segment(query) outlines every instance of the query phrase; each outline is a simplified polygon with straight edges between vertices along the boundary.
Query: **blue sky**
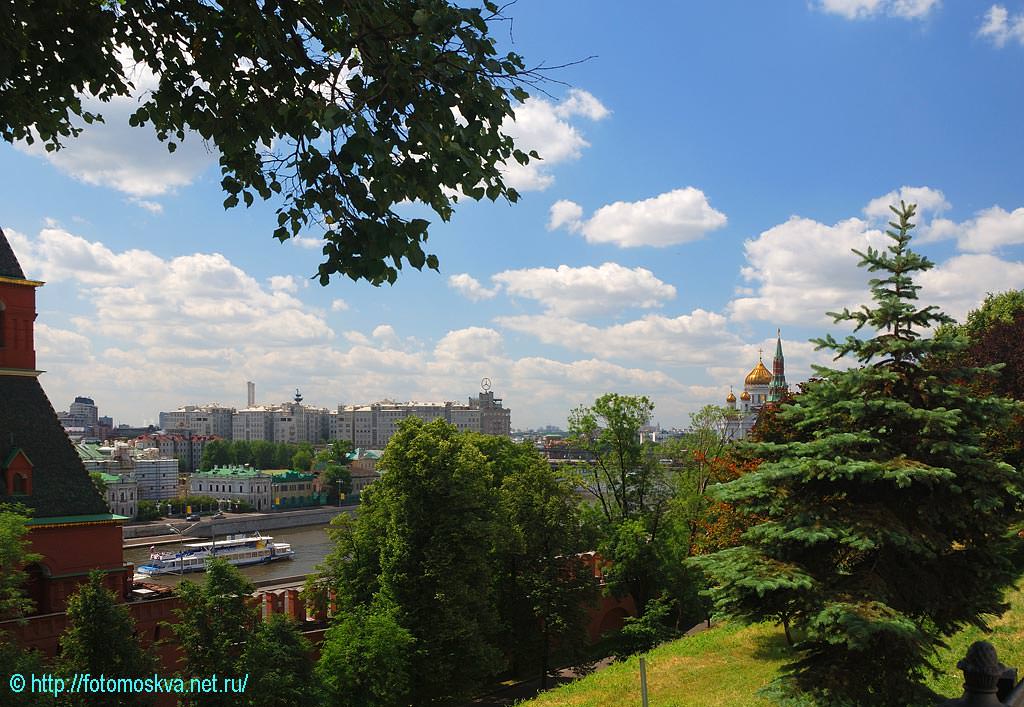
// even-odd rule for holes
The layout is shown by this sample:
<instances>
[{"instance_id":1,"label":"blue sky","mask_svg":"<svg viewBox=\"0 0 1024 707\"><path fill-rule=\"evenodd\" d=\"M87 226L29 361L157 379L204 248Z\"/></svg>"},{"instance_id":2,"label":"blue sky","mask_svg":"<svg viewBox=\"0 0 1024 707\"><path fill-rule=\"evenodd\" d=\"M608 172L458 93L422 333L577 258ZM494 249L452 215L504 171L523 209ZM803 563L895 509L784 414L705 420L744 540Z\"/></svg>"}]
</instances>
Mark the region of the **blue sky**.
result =
<instances>
[{"instance_id":1,"label":"blue sky","mask_svg":"<svg viewBox=\"0 0 1024 707\"><path fill-rule=\"evenodd\" d=\"M921 204L918 248L939 265L922 279L925 297L960 318L989 292L1024 287L1024 2L955 2L936 0L798 0L784 2L624 3L521 0L507 10L513 24L495 28L502 44L535 64L555 65L595 57L549 74L555 81L520 109L510 130L522 147L538 150L546 160L507 176L524 194L520 204L461 202L451 224L434 219L429 246L441 259L441 273L406 270L392 288L339 280L324 288L310 280L321 257L315 235L282 245L272 239L273 203L224 212L216 161L196 138L171 155L146 131L127 127L128 100L101 108L108 120L56 155L3 144L0 222L30 276L48 281L39 294L37 345L44 386L59 410L77 394L91 395L117 422L154 422L159 411L191 403L245 404L245 380L255 380L260 402L281 402L299 386L308 402L329 407L382 399L465 400L487 375L512 412L515 428L564 423L568 410L608 391L649 394L663 426L685 426L691 412L737 388L781 326L790 381L805 379L812 363L828 362L806 340L832 330L824 311L865 302L867 278L848 249L880 244L887 203L902 196Z\"/></svg>"}]
</instances>

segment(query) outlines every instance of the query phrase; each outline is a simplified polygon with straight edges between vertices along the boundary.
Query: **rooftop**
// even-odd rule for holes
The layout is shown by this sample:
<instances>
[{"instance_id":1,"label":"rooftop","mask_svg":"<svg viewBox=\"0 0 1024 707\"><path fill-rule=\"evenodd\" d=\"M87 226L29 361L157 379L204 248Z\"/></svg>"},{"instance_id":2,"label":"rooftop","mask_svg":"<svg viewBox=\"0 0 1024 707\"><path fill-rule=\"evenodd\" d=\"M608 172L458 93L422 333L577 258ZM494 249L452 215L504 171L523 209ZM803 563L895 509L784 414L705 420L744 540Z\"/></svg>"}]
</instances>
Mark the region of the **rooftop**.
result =
<instances>
[{"instance_id":1,"label":"rooftop","mask_svg":"<svg viewBox=\"0 0 1024 707\"><path fill-rule=\"evenodd\" d=\"M235 478L246 478L256 476L265 475L268 473L251 467L216 467L207 471L197 471L191 476L194 478L198 477Z\"/></svg>"},{"instance_id":2,"label":"rooftop","mask_svg":"<svg viewBox=\"0 0 1024 707\"><path fill-rule=\"evenodd\" d=\"M0 375L0 431L0 460L5 460L19 448L32 463L32 494L14 499L28 507L37 518L47 518L101 514L107 511L106 504L94 486L79 455L66 434L37 378L33 376Z\"/></svg>"},{"instance_id":3,"label":"rooftop","mask_svg":"<svg viewBox=\"0 0 1024 707\"><path fill-rule=\"evenodd\" d=\"M25 279L24 273L2 230L0 230L0 277L6 277L21 280Z\"/></svg>"},{"instance_id":4,"label":"rooftop","mask_svg":"<svg viewBox=\"0 0 1024 707\"><path fill-rule=\"evenodd\" d=\"M263 473L271 475L273 483L281 483L297 481L306 481L314 479L315 474L293 470L265 470Z\"/></svg>"}]
</instances>

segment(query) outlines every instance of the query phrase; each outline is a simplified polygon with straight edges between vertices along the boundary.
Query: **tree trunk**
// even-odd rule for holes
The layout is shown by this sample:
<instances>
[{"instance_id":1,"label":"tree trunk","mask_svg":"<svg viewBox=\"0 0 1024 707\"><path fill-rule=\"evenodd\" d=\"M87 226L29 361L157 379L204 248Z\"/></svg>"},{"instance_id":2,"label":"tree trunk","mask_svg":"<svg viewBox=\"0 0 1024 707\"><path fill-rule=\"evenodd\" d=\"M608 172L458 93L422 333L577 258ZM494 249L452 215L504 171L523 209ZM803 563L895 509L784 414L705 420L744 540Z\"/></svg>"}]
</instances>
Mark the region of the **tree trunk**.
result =
<instances>
[{"instance_id":1,"label":"tree trunk","mask_svg":"<svg viewBox=\"0 0 1024 707\"><path fill-rule=\"evenodd\" d=\"M541 689L546 691L549 666L549 640L546 623L545 621L545 627L542 633L542 638L543 644L541 660L542 660Z\"/></svg>"}]
</instances>

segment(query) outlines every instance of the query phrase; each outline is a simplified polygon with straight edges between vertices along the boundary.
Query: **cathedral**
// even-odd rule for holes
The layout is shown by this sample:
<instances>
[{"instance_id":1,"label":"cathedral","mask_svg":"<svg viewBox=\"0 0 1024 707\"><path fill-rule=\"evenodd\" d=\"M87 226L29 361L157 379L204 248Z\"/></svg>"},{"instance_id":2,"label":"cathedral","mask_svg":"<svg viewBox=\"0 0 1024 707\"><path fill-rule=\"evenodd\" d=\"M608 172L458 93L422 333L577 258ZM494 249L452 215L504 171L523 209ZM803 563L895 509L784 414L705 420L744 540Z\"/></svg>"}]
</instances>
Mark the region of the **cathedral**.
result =
<instances>
[{"instance_id":1,"label":"cathedral","mask_svg":"<svg viewBox=\"0 0 1024 707\"><path fill-rule=\"evenodd\" d=\"M759 413L765 403L772 403L780 401L786 397L788 392L784 369L784 359L781 341L781 331L777 330L776 350L771 372L763 363L762 352L759 352L759 361L746 377L744 381L743 391L739 397L739 402L731 390L726 399L727 407L732 414L726 425L726 436L731 439L742 439L746 437L756 422Z\"/></svg>"}]
</instances>

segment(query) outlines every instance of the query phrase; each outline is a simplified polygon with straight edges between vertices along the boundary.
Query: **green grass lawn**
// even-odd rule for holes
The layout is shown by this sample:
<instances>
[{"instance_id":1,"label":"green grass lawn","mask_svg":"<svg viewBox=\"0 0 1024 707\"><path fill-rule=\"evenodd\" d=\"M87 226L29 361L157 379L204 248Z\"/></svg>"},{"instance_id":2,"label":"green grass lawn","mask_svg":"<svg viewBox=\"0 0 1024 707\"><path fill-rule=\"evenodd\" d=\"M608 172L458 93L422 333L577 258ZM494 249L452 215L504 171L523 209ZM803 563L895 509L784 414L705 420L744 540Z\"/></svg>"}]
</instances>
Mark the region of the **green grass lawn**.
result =
<instances>
[{"instance_id":1,"label":"green grass lawn","mask_svg":"<svg viewBox=\"0 0 1024 707\"><path fill-rule=\"evenodd\" d=\"M743 627L727 623L694 636L662 645L645 656L648 681L648 694L651 707L724 705L749 706L772 705L772 701L757 692L772 680L791 655L780 628L765 624ZM1024 592L1021 585L1009 593L1010 609L1002 618L990 620L991 632L986 634L974 628L962 631L950 639L949 648L940 652L935 662L943 670L928 683L935 692L953 697L962 693L962 674L954 667L972 641L984 639L994 644L1003 663L1024 670ZM531 707L617 707L640 704L639 660L635 657L626 662L615 664L600 672L542 695L522 704Z\"/></svg>"}]
</instances>

